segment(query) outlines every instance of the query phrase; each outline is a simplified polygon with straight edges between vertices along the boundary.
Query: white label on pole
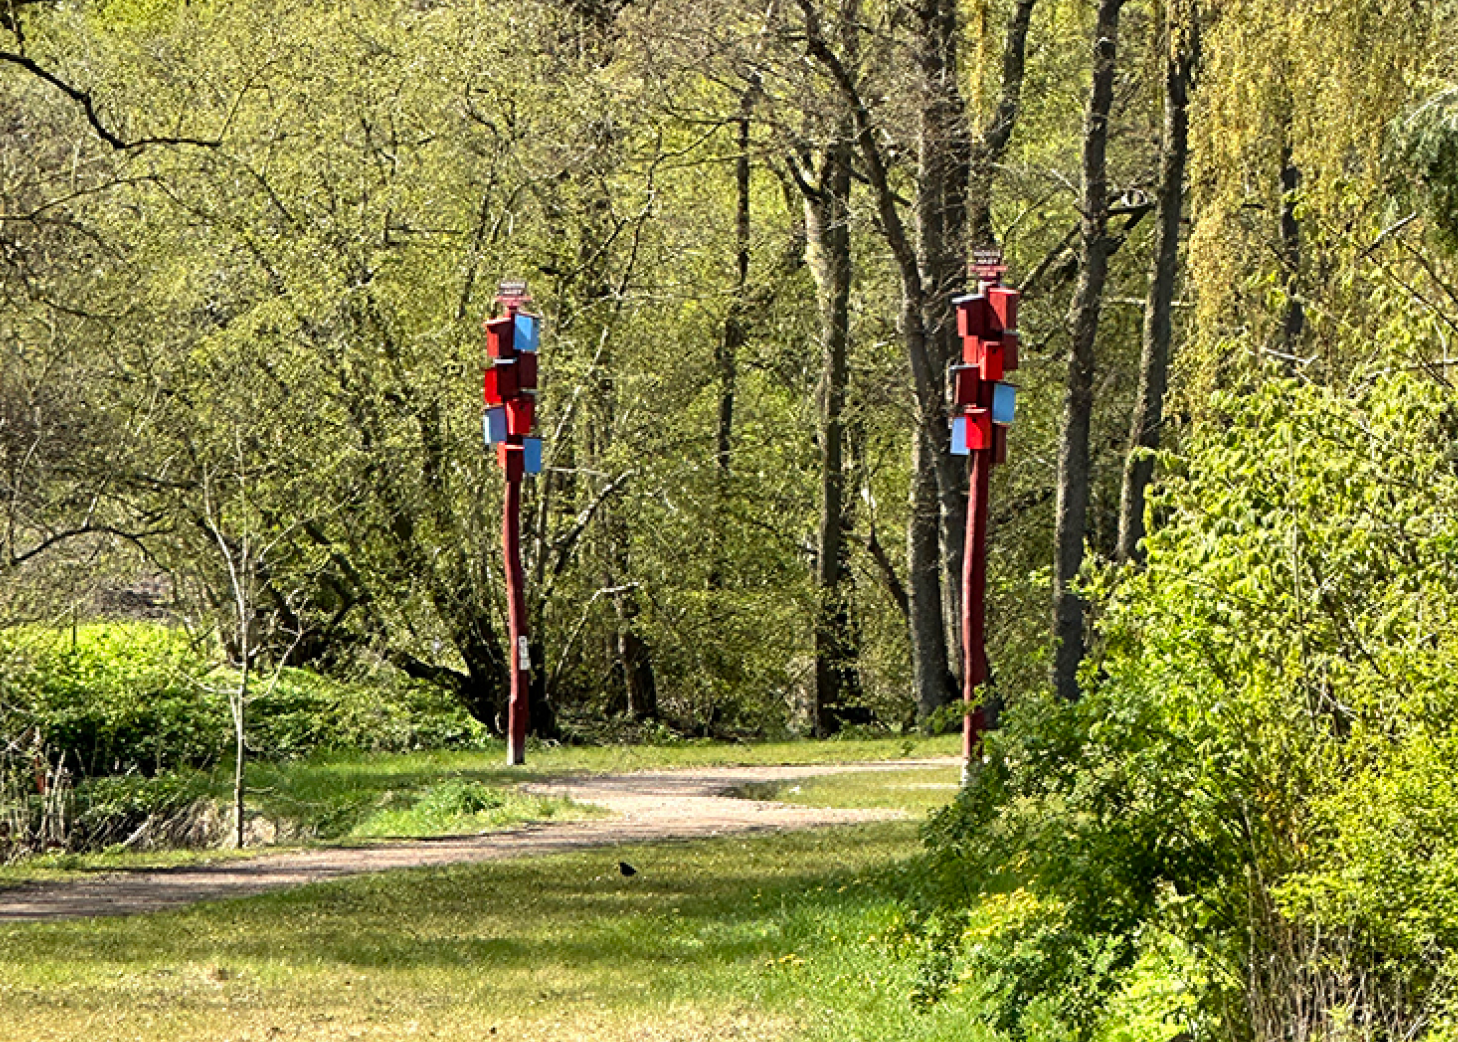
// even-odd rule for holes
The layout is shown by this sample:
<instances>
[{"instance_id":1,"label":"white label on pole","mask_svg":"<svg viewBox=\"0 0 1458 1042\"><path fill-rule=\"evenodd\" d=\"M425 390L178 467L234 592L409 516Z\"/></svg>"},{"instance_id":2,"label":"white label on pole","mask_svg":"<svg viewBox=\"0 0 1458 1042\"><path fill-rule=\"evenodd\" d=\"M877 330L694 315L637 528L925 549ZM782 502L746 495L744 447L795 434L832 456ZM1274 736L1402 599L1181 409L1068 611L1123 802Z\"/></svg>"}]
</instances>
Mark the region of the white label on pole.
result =
<instances>
[{"instance_id":1,"label":"white label on pole","mask_svg":"<svg viewBox=\"0 0 1458 1042\"><path fill-rule=\"evenodd\" d=\"M529 642L527 636L518 636L518 668L523 671L530 670L531 664Z\"/></svg>"}]
</instances>

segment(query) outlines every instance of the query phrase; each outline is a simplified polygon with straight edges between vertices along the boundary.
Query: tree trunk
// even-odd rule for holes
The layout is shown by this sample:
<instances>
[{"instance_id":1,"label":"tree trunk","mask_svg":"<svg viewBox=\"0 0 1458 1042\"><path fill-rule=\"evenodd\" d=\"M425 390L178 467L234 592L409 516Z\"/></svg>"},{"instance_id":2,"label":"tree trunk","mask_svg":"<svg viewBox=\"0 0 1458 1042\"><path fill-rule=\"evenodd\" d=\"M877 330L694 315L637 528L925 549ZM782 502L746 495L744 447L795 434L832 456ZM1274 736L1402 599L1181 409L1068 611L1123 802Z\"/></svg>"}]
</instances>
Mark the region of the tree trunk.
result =
<instances>
[{"instance_id":1,"label":"tree trunk","mask_svg":"<svg viewBox=\"0 0 1458 1042\"><path fill-rule=\"evenodd\" d=\"M1145 307L1139 392L1132 424L1121 497L1117 560L1142 562L1146 490L1152 478L1155 463L1149 454L1160 442L1172 336L1172 314L1177 272L1181 217L1184 200L1184 180L1188 148L1188 96L1193 70L1198 58L1198 17L1189 4L1175 2L1167 8L1168 49L1165 67L1164 127L1152 273Z\"/></svg>"},{"instance_id":2,"label":"tree trunk","mask_svg":"<svg viewBox=\"0 0 1458 1042\"><path fill-rule=\"evenodd\" d=\"M719 520L710 535L712 549L707 585L710 590L720 590L725 579L721 545L732 470L732 440L737 382L738 355L748 339L750 246L751 221L750 198L750 113L758 86L753 82L741 96L740 111L736 120L738 152L735 161L735 239L736 269L733 297L729 305L720 339L715 348L714 362L718 383L718 409L715 436L715 478L716 516Z\"/></svg>"},{"instance_id":3,"label":"tree trunk","mask_svg":"<svg viewBox=\"0 0 1458 1042\"><path fill-rule=\"evenodd\" d=\"M721 477L726 480L731 470L732 435L737 373L737 357L747 338L745 319L750 258L750 110L756 88L750 85L742 96L740 113L736 120L738 153L735 162L736 206L736 272L734 296L729 308L715 360L719 384L719 405L716 432L716 464Z\"/></svg>"},{"instance_id":4,"label":"tree trunk","mask_svg":"<svg viewBox=\"0 0 1458 1042\"><path fill-rule=\"evenodd\" d=\"M923 270L922 257L946 258L964 249L966 154L957 143L962 133L958 124L948 129L954 161L945 168L931 153L930 139L922 145L923 166L948 171L930 179L917 190L931 195L918 203L918 222L925 212L939 241L914 243L889 176L887 162L871 112L860 92L853 68L830 46L815 0L795 0L804 16L807 51L832 77L853 118L856 147L863 158L882 232L895 260L903 294L897 323L911 367L916 404L918 434L913 454L915 510L908 529L913 655L918 710L922 715L958 697L955 679L950 677L940 578L943 565L953 582L959 578L965 513L966 464L951 454L945 388L946 348L936 346L938 312L951 313L945 285ZM935 70L942 96L928 98L928 126L939 127L954 109L957 121L966 118L956 93L955 7L947 0L945 7L926 8L922 31L929 36L920 46L923 71ZM934 664L931 657L934 646L942 655ZM948 110L947 96L957 99ZM948 220L955 231L947 235Z\"/></svg>"},{"instance_id":5,"label":"tree trunk","mask_svg":"<svg viewBox=\"0 0 1458 1042\"><path fill-rule=\"evenodd\" d=\"M234 788L233 797L235 820L235 838L237 848L241 850L245 845L245 761L246 753L245 716L249 693L252 650L246 637L247 619L243 624L242 659L237 691L230 700L234 727L235 755Z\"/></svg>"},{"instance_id":6,"label":"tree trunk","mask_svg":"<svg viewBox=\"0 0 1458 1042\"><path fill-rule=\"evenodd\" d=\"M638 622L640 611L635 584L631 581L630 536L627 524L612 503L604 503L599 509L599 521L604 538L604 589L613 590L616 630L612 642L629 717L639 721L656 718L658 711L657 687L651 647L639 630Z\"/></svg>"},{"instance_id":7,"label":"tree trunk","mask_svg":"<svg viewBox=\"0 0 1458 1042\"><path fill-rule=\"evenodd\" d=\"M1100 0L1094 37L1094 70L1084 129L1080 275L1069 314L1071 341L1058 467L1054 583L1054 621L1056 645L1053 677L1058 696L1071 701L1079 697L1077 674L1084 652L1084 602L1074 587L1083 559L1091 474L1089 447L1096 340L1106 277L1109 248L1106 155L1109 119L1116 66L1118 23L1123 0Z\"/></svg>"},{"instance_id":8,"label":"tree trunk","mask_svg":"<svg viewBox=\"0 0 1458 1042\"><path fill-rule=\"evenodd\" d=\"M815 679L811 717L817 737L835 731L836 721L829 709L842 703L855 675L854 642L848 634L850 615L845 593L844 416L847 394L851 276L850 212L851 162L850 128L846 126L825 152L816 185L805 196L807 255L817 288L821 369L818 390L820 466L820 504L816 562Z\"/></svg>"},{"instance_id":9,"label":"tree trunk","mask_svg":"<svg viewBox=\"0 0 1458 1042\"><path fill-rule=\"evenodd\" d=\"M1297 194L1300 187L1300 169L1294 164L1291 146L1287 143L1283 145L1281 153L1281 183L1280 230L1281 252L1285 270L1283 284L1287 299L1282 332L1282 342L1287 372L1294 373L1299 344L1305 325L1305 317L1300 295L1300 275L1302 250L1300 225L1296 216Z\"/></svg>"},{"instance_id":10,"label":"tree trunk","mask_svg":"<svg viewBox=\"0 0 1458 1042\"><path fill-rule=\"evenodd\" d=\"M963 99L958 84L958 24L956 0L919 0L917 53L923 86L918 143L916 222L918 239L917 260L925 293L922 319L928 356L938 380L934 390L940 395L948 366L960 354L952 297L963 289L966 276L967 196L972 147ZM966 533L966 469L962 460L947 459L937 466L944 629L953 673L960 670L961 573Z\"/></svg>"},{"instance_id":11,"label":"tree trunk","mask_svg":"<svg viewBox=\"0 0 1458 1042\"><path fill-rule=\"evenodd\" d=\"M914 690L918 723L925 725L933 713L956 700L960 693L955 678L949 668L941 589L938 486L935 469L924 458L936 450L921 431L913 435L911 517L908 526L908 601Z\"/></svg>"},{"instance_id":12,"label":"tree trunk","mask_svg":"<svg viewBox=\"0 0 1458 1042\"><path fill-rule=\"evenodd\" d=\"M996 167L1004 155L1017 119L1025 70L1026 39L1036 0L1018 0L1008 22L1004 46L1001 90L998 105L984 127L972 151L968 200L968 238L973 249L993 249L999 244L992 224L991 193Z\"/></svg>"}]
</instances>

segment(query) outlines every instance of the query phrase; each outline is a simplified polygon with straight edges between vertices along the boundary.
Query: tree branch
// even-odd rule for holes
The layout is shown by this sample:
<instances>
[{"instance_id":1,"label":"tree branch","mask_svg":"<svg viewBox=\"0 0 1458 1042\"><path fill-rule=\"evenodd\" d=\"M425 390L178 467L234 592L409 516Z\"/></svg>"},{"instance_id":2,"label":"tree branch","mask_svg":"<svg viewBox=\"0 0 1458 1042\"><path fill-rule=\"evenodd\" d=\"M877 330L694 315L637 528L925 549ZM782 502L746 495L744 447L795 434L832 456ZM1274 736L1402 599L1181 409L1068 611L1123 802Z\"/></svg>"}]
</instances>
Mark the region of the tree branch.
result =
<instances>
[{"instance_id":1,"label":"tree branch","mask_svg":"<svg viewBox=\"0 0 1458 1042\"><path fill-rule=\"evenodd\" d=\"M908 593L883 545L879 541L873 524L866 536L848 532L848 538L862 546L877 566L878 573L888 594L892 599L904 620L910 621L910 606Z\"/></svg>"},{"instance_id":2,"label":"tree branch","mask_svg":"<svg viewBox=\"0 0 1458 1042\"><path fill-rule=\"evenodd\" d=\"M138 149L148 145L188 145L207 148L216 148L221 144L221 140L208 140L186 137L146 137L127 141L108 128L97 113L91 93L73 86L25 55L0 50L0 61L20 67L61 92L81 107L87 121L98 136L115 150L120 151Z\"/></svg>"},{"instance_id":3,"label":"tree branch","mask_svg":"<svg viewBox=\"0 0 1458 1042\"><path fill-rule=\"evenodd\" d=\"M17 554L13 550L7 554L0 570L10 571L63 542L86 535L110 535L140 545L148 537L171 531L169 527L134 532L107 525L94 525L89 522L80 526L51 534L29 549Z\"/></svg>"},{"instance_id":4,"label":"tree branch","mask_svg":"<svg viewBox=\"0 0 1458 1042\"><path fill-rule=\"evenodd\" d=\"M611 481L599 491L598 495L579 513L572 527L562 536L553 542L552 549L557 557L551 572L551 579L555 580L564 570L570 558L571 551L598 511L607 500L633 477L635 472L630 470ZM543 599L550 595L550 585Z\"/></svg>"}]
</instances>

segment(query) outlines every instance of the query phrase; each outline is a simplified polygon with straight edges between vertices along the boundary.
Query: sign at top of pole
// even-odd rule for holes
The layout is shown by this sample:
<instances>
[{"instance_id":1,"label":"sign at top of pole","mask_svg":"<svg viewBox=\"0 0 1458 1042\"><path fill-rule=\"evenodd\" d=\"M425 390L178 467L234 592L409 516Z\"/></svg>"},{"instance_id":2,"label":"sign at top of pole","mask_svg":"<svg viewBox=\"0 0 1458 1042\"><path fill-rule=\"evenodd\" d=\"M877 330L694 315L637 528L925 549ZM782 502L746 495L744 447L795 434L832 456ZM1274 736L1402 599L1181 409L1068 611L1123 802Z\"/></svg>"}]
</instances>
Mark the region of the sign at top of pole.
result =
<instances>
[{"instance_id":1,"label":"sign at top of pole","mask_svg":"<svg viewBox=\"0 0 1458 1042\"><path fill-rule=\"evenodd\" d=\"M513 308L531 300L526 280L503 280L498 283L496 302L508 307Z\"/></svg>"},{"instance_id":2,"label":"sign at top of pole","mask_svg":"<svg viewBox=\"0 0 1458 1042\"><path fill-rule=\"evenodd\" d=\"M981 282L995 285L1000 283L1003 275L1008 269L1000 248L974 250L969 263L969 274Z\"/></svg>"}]
</instances>

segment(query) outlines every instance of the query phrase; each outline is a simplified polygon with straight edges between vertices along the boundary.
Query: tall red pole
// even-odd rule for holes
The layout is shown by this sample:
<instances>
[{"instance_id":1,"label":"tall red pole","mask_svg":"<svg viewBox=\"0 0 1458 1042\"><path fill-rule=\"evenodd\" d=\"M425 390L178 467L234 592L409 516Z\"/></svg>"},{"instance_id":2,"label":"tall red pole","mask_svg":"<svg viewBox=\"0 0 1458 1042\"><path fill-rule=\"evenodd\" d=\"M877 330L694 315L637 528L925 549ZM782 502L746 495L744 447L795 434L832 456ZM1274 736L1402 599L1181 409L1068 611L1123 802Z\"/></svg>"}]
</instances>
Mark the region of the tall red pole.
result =
<instances>
[{"instance_id":1,"label":"tall red pole","mask_svg":"<svg viewBox=\"0 0 1458 1042\"><path fill-rule=\"evenodd\" d=\"M521 305L529 299L524 281L502 281L496 301L505 306L505 315L485 322L489 364L484 375L483 437L488 447L494 446L505 480L502 539L507 598L508 636L505 665L509 682L506 737L508 765L524 764L526 736L529 729L530 647L520 542L521 485L524 475L541 471L541 440L533 433L538 379L537 355L539 338L538 317L521 311Z\"/></svg>"},{"instance_id":2,"label":"tall red pole","mask_svg":"<svg viewBox=\"0 0 1458 1042\"><path fill-rule=\"evenodd\" d=\"M519 765L525 763L525 745L529 722L530 648L520 549L520 506L522 471L519 457L515 464L506 466L503 518L503 551L507 591L508 631L507 665L509 680L507 743L507 765ZM519 309L515 302L507 300L506 315L514 320ZM508 434L507 441L510 446L521 446L522 436L515 434Z\"/></svg>"},{"instance_id":3,"label":"tall red pole","mask_svg":"<svg viewBox=\"0 0 1458 1042\"><path fill-rule=\"evenodd\" d=\"M530 658L526 611L523 584L524 580L520 557L520 510L521 476L507 472L503 518L503 546L507 592L509 642L508 649L508 670L510 679L507 738L507 763L512 766L524 763L529 711Z\"/></svg>"},{"instance_id":4,"label":"tall red pole","mask_svg":"<svg viewBox=\"0 0 1458 1042\"><path fill-rule=\"evenodd\" d=\"M989 447L971 451L968 510L962 581L963 610L964 702L970 711L964 716L963 755L967 770L981 753L982 736L987 729L987 713L982 705L970 709L986 679L985 608L989 480L995 450Z\"/></svg>"},{"instance_id":5,"label":"tall red pole","mask_svg":"<svg viewBox=\"0 0 1458 1042\"><path fill-rule=\"evenodd\" d=\"M962 608L964 728L963 732L964 780L982 754L983 737L989 728L990 715L984 703L988 678L985 631L989 483L992 467L1005 459L1008 428L1013 421L1016 387L1003 381L1005 374L1018 368L1017 310L1019 291L1000 285L1005 268L999 250L975 253L971 271L980 281L979 292L954 298L963 355L950 372L954 410L950 451L971 457L962 582Z\"/></svg>"}]
</instances>

